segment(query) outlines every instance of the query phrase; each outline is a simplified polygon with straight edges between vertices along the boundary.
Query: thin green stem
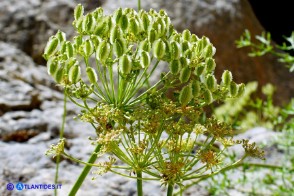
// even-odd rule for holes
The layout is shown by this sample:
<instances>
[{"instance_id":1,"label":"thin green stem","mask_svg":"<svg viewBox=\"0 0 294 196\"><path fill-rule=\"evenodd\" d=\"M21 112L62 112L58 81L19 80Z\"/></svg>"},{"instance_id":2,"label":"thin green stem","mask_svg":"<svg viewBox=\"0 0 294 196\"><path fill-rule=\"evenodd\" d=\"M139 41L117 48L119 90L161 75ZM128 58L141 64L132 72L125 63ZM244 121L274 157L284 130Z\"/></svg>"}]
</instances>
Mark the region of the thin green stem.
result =
<instances>
[{"instance_id":1,"label":"thin green stem","mask_svg":"<svg viewBox=\"0 0 294 196\"><path fill-rule=\"evenodd\" d=\"M168 184L167 195L168 196L172 196L173 194L173 186L174 188L173 184Z\"/></svg>"},{"instance_id":2,"label":"thin green stem","mask_svg":"<svg viewBox=\"0 0 294 196\"><path fill-rule=\"evenodd\" d=\"M143 196L143 191L142 176L142 171L136 171L137 175L137 195L139 196Z\"/></svg>"},{"instance_id":3,"label":"thin green stem","mask_svg":"<svg viewBox=\"0 0 294 196\"><path fill-rule=\"evenodd\" d=\"M75 183L69 194L69 196L73 196L76 195L77 192L81 186L89 172L92 167L93 166L85 165L83 170ZM89 159L88 162L89 163L91 164L95 162L97 158L97 154L100 150L102 145L98 144Z\"/></svg>"},{"instance_id":4,"label":"thin green stem","mask_svg":"<svg viewBox=\"0 0 294 196\"><path fill-rule=\"evenodd\" d=\"M141 0L138 0L137 4L138 2L138 11L142 10L141 9Z\"/></svg>"},{"instance_id":5,"label":"thin green stem","mask_svg":"<svg viewBox=\"0 0 294 196\"><path fill-rule=\"evenodd\" d=\"M66 108L67 98L66 93L64 93L63 108L63 112L62 121L59 137L61 139L63 138L65 126L66 116ZM57 155L56 160L56 165L55 180L54 179L55 184L58 184L59 167L60 159L60 155ZM57 196L57 189L54 189L54 195Z\"/></svg>"}]
</instances>

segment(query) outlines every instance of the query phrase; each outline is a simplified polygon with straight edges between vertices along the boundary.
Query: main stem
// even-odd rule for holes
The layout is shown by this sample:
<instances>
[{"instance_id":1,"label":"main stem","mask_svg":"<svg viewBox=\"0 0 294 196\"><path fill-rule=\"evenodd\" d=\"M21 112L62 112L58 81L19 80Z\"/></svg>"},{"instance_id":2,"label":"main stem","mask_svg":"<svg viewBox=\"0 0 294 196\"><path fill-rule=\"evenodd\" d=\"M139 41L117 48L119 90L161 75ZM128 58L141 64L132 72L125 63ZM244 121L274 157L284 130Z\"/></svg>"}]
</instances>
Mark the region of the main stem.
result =
<instances>
[{"instance_id":1,"label":"main stem","mask_svg":"<svg viewBox=\"0 0 294 196\"><path fill-rule=\"evenodd\" d=\"M65 92L64 94L63 111L62 121L59 137L61 139L63 138L65 126L66 114L66 109L67 97ZM58 184L59 167L60 159L60 155L57 155L56 159L56 163L55 178L54 183L57 184ZM54 195L57 196L57 190L59 189L54 189Z\"/></svg>"},{"instance_id":2,"label":"main stem","mask_svg":"<svg viewBox=\"0 0 294 196\"><path fill-rule=\"evenodd\" d=\"M136 172L137 174L137 195L139 196L143 196L143 191L142 176L142 171L138 171Z\"/></svg>"},{"instance_id":3,"label":"main stem","mask_svg":"<svg viewBox=\"0 0 294 196\"><path fill-rule=\"evenodd\" d=\"M173 184L168 184L167 195L168 196L172 196L173 194L173 186L174 188Z\"/></svg>"},{"instance_id":4,"label":"main stem","mask_svg":"<svg viewBox=\"0 0 294 196\"><path fill-rule=\"evenodd\" d=\"M89 172L92 167L93 166L87 165L85 165L83 170L79 177L75 183L69 194L69 196L75 196ZM98 144L95 149L91 156L90 157L88 161L89 164L93 164L96 160L97 158L97 154L100 150L102 145Z\"/></svg>"}]
</instances>

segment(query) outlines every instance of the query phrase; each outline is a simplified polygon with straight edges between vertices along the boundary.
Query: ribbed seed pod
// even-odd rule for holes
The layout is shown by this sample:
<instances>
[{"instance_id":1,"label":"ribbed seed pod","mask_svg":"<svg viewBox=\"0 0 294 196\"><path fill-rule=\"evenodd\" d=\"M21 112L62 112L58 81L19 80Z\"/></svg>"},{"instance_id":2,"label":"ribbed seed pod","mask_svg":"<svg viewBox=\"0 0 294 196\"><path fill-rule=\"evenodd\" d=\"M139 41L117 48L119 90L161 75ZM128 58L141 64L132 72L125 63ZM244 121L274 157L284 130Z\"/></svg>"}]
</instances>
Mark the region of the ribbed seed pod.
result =
<instances>
[{"instance_id":1,"label":"ribbed seed pod","mask_svg":"<svg viewBox=\"0 0 294 196\"><path fill-rule=\"evenodd\" d=\"M192 34L191 37L191 42L196 42L200 39L194 34Z\"/></svg>"},{"instance_id":2,"label":"ribbed seed pod","mask_svg":"<svg viewBox=\"0 0 294 196\"><path fill-rule=\"evenodd\" d=\"M60 84L62 82L64 75L64 71L63 67L59 67L57 71L54 76L55 81Z\"/></svg>"},{"instance_id":3,"label":"ribbed seed pod","mask_svg":"<svg viewBox=\"0 0 294 196\"><path fill-rule=\"evenodd\" d=\"M183 40L188 41L189 42L191 38L191 32L187 29L186 29L182 32L182 36Z\"/></svg>"},{"instance_id":4,"label":"ribbed seed pod","mask_svg":"<svg viewBox=\"0 0 294 196\"><path fill-rule=\"evenodd\" d=\"M190 84L184 87L183 88L180 93L179 98L179 100L182 105L183 106L187 105L192 99L193 97L192 92L192 88Z\"/></svg>"},{"instance_id":5,"label":"ribbed seed pod","mask_svg":"<svg viewBox=\"0 0 294 196\"><path fill-rule=\"evenodd\" d=\"M180 83L184 83L188 81L191 75L191 69L188 67L183 67L180 73L179 80L182 82Z\"/></svg>"},{"instance_id":6,"label":"ribbed seed pod","mask_svg":"<svg viewBox=\"0 0 294 196\"><path fill-rule=\"evenodd\" d=\"M172 60L169 65L171 73L175 75L178 74L181 68L181 64L180 60Z\"/></svg>"},{"instance_id":7,"label":"ribbed seed pod","mask_svg":"<svg viewBox=\"0 0 294 196\"><path fill-rule=\"evenodd\" d=\"M215 60L211 58L207 58L205 62L206 66L206 68L207 72L211 72L215 70L216 65Z\"/></svg>"},{"instance_id":8,"label":"ribbed seed pod","mask_svg":"<svg viewBox=\"0 0 294 196\"><path fill-rule=\"evenodd\" d=\"M65 45L65 52L68 58L69 58L73 57L74 53L74 49L71 43L72 42L67 41Z\"/></svg>"},{"instance_id":9,"label":"ribbed seed pod","mask_svg":"<svg viewBox=\"0 0 294 196\"><path fill-rule=\"evenodd\" d=\"M81 77L81 69L79 65L75 65L71 67L68 74L69 81L73 84L76 84L79 80Z\"/></svg>"},{"instance_id":10,"label":"ribbed seed pod","mask_svg":"<svg viewBox=\"0 0 294 196\"><path fill-rule=\"evenodd\" d=\"M213 46L212 45L208 45L204 48L203 53L203 57L206 58L212 57L214 55L213 50Z\"/></svg>"},{"instance_id":11,"label":"ribbed seed pod","mask_svg":"<svg viewBox=\"0 0 294 196\"><path fill-rule=\"evenodd\" d=\"M51 57L47 62L47 71L49 75L54 76L56 73L58 69L58 63L55 59L51 59Z\"/></svg>"},{"instance_id":12,"label":"ribbed seed pod","mask_svg":"<svg viewBox=\"0 0 294 196\"><path fill-rule=\"evenodd\" d=\"M208 90L206 90L203 95L205 103L208 104L212 103L213 102L213 98L212 93Z\"/></svg>"},{"instance_id":13,"label":"ribbed seed pod","mask_svg":"<svg viewBox=\"0 0 294 196\"><path fill-rule=\"evenodd\" d=\"M74 16L75 20L79 20L83 15L84 11L84 7L80 4L79 4L75 7L74 12Z\"/></svg>"},{"instance_id":14,"label":"ribbed seed pod","mask_svg":"<svg viewBox=\"0 0 294 196\"><path fill-rule=\"evenodd\" d=\"M116 23L119 23L121 16L122 18L122 12L123 14L122 9L123 8L118 8L113 15L113 18Z\"/></svg>"},{"instance_id":15,"label":"ribbed seed pod","mask_svg":"<svg viewBox=\"0 0 294 196\"><path fill-rule=\"evenodd\" d=\"M75 36L74 39L74 43L76 50L82 45L83 41L83 36L79 35L80 36Z\"/></svg>"},{"instance_id":16,"label":"ribbed seed pod","mask_svg":"<svg viewBox=\"0 0 294 196\"><path fill-rule=\"evenodd\" d=\"M222 75L222 85L226 86L227 87L231 84L233 77L232 78L232 73L230 71L226 70L225 70Z\"/></svg>"},{"instance_id":17,"label":"ribbed seed pod","mask_svg":"<svg viewBox=\"0 0 294 196\"><path fill-rule=\"evenodd\" d=\"M229 88L230 94L232 97L236 97L238 92L238 87L236 83L235 82L231 82Z\"/></svg>"},{"instance_id":18,"label":"ribbed seed pod","mask_svg":"<svg viewBox=\"0 0 294 196\"><path fill-rule=\"evenodd\" d=\"M51 37L46 46L44 52L44 57L47 59L51 56L55 54L58 49L59 43L58 37L57 39L54 35L53 37Z\"/></svg>"},{"instance_id":19,"label":"ribbed seed pod","mask_svg":"<svg viewBox=\"0 0 294 196\"><path fill-rule=\"evenodd\" d=\"M94 68L90 67L87 67L86 70L87 75L91 84L93 84L97 82L98 78L97 74Z\"/></svg>"},{"instance_id":20,"label":"ribbed seed pod","mask_svg":"<svg viewBox=\"0 0 294 196\"><path fill-rule=\"evenodd\" d=\"M142 51L140 57L140 63L143 69L144 68L145 68L149 66L150 64L150 56L148 52L144 51Z\"/></svg>"},{"instance_id":21,"label":"ribbed seed pod","mask_svg":"<svg viewBox=\"0 0 294 196\"><path fill-rule=\"evenodd\" d=\"M239 84L238 86L238 90L237 97L239 97L243 95L245 91L245 84L241 83L243 84Z\"/></svg>"},{"instance_id":22,"label":"ribbed seed pod","mask_svg":"<svg viewBox=\"0 0 294 196\"><path fill-rule=\"evenodd\" d=\"M149 17L146 13L142 13L141 19L142 23L141 25L144 30L147 31L149 27L150 23L150 18Z\"/></svg>"},{"instance_id":23,"label":"ribbed seed pod","mask_svg":"<svg viewBox=\"0 0 294 196\"><path fill-rule=\"evenodd\" d=\"M95 25L94 18L92 15L93 14L87 14L83 20L82 27L83 32L89 33L93 30Z\"/></svg>"},{"instance_id":24,"label":"ribbed seed pod","mask_svg":"<svg viewBox=\"0 0 294 196\"><path fill-rule=\"evenodd\" d=\"M135 18L131 18L129 22L129 31L135 35L137 35L139 32L139 25L136 19Z\"/></svg>"},{"instance_id":25,"label":"ribbed seed pod","mask_svg":"<svg viewBox=\"0 0 294 196\"><path fill-rule=\"evenodd\" d=\"M198 97L200 93L201 89L200 84L200 82L196 80L195 79L192 83L192 94L194 98Z\"/></svg>"},{"instance_id":26,"label":"ribbed seed pod","mask_svg":"<svg viewBox=\"0 0 294 196\"><path fill-rule=\"evenodd\" d=\"M100 42L101 42L101 38L95 35L91 35L90 38L92 41L95 49L98 47Z\"/></svg>"},{"instance_id":27,"label":"ribbed seed pod","mask_svg":"<svg viewBox=\"0 0 294 196\"><path fill-rule=\"evenodd\" d=\"M124 13L120 18L119 23L119 25L123 32L124 31L128 28L129 23L128 18Z\"/></svg>"},{"instance_id":28,"label":"ribbed seed pod","mask_svg":"<svg viewBox=\"0 0 294 196\"><path fill-rule=\"evenodd\" d=\"M125 54L124 55L120 57L119 62L119 69L122 74L129 74L131 72L132 68L132 62L131 57Z\"/></svg>"},{"instance_id":29,"label":"ribbed seed pod","mask_svg":"<svg viewBox=\"0 0 294 196\"><path fill-rule=\"evenodd\" d=\"M110 43L112 44L114 43L116 39L120 39L122 38L122 34L121 30L119 26L115 26L111 29L110 34Z\"/></svg>"},{"instance_id":30,"label":"ribbed seed pod","mask_svg":"<svg viewBox=\"0 0 294 196\"><path fill-rule=\"evenodd\" d=\"M158 40L156 40L153 45L153 54L157 59L161 59L163 58L165 54L166 46L164 42L160 39Z\"/></svg>"},{"instance_id":31,"label":"ribbed seed pod","mask_svg":"<svg viewBox=\"0 0 294 196\"><path fill-rule=\"evenodd\" d=\"M151 48L151 46L150 42L146 39L142 41L141 41L139 45L139 51L144 51L149 52Z\"/></svg>"},{"instance_id":32,"label":"ribbed seed pod","mask_svg":"<svg viewBox=\"0 0 294 196\"><path fill-rule=\"evenodd\" d=\"M151 29L149 32L148 37L149 42L152 43L157 39L157 31L156 33L155 29Z\"/></svg>"},{"instance_id":33,"label":"ribbed seed pod","mask_svg":"<svg viewBox=\"0 0 294 196\"><path fill-rule=\"evenodd\" d=\"M57 39L58 37L59 43L60 43L64 42L66 39L66 34L63 32L59 30L58 31L55 36Z\"/></svg>"},{"instance_id":34,"label":"ribbed seed pod","mask_svg":"<svg viewBox=\"0 0 294 196\"><path fill-rule=\"evenodd\" d=\"M119 57L123 55L125 53L126 49L126 45L124 40L122 39L118 39L120 38L116 39L113 46L114 46L114 51L117 57Z\"/></svg>"},{"instance_id":35,"label":"ribbed seed pod","mask_svg":"<svg viewBox=\"0 0 294 196\"><path fill-rule=\"evenodd\" d=\"M104 33L108 30L108 26L107 22L108 24L107 20L103 20L96 23L98 24L96 25L94 30L94 34L100 36L104 35Z\"/></svg>"},{"instance_id":36,"label":"ribbed seed pod","mask_svg":"<svg viewBox=\"0 0 294 196\"><path fill-rule=\"evenodd\" d=\"M179 59L181 63L181 67L183 68L188 66L189 64L189 60L188 59L184 57L180 57L180 59Z\"/></svg>"},{"instance_id":37,"label":"ribbed seed pod","mask_svg":"<svg viewBox=\"0 0 294 196\"><path fill-rule=\"evenodd\" d=\"M87 39L89 40L87 40L82 44L81 49L81 54L86 57L88 57L92 55L94 51L94 46L91 40Z\"/></svg>"},{"instance_id":38,"label":"ribbed seed pod","mask_svg":"<svg viewBox=\"0 0 294 196\"><path fill-rule=\"evenodd\" d=\"M103 40L99 45L96 52L96 59L100 60L101 62L105 62L105 61L109 56L111 51L111 47L109 43L105 40Z\"/></svg>"},{"instance_id":39,"label":"ribbed seed pod","mask_svg":"<svg viewBox=\"0 0 294 196\"><path fill-rule=\"evenodd\" d=\"M208 89L212 92L214 92L216 90L217 86L217 81L214 75L210 74L208 76L207 74L206 80L206 84Z\"/></svg>"},{"instance_id":40,"label":"ribbed seed pod","mask_svg":"<svg viewBox=\"0 0 294 196\"><path fill-rule=\"evenodd\" d=\"M174 41L173 40L170 44L170 54L172 59L178 59L180 57L181 53L181 48L179 43Z\"/></svg>"},{"instance_id":41,"label":"ribbed seed pod","mask_svg":"<svg viewBox=\"0 0 294 196\"><path fill-rule=\"evenodd\" d=\"M199 63L195 68L195 72L194 70L195 75L200 76L202 73L203 75L203 73L205 69L205 63Z\"/></svg>"},{"instance_id":42,"label":"ribbed seed pod","mask_svg":"<svg viewBox=\"0 0 294 196\"><path fill-rule=\"evenodd\" d=\"M159 37L164 36L166 32L166 26L165 22L162 18L158 18L156 21L157 25L157 29L156 29L159 35Z\"/></svg>"},{"instance_id":43,"label":"ribbed seed pod","mask_svg":"<svg viewBox=\"0 0 294 196\"><path fill-rule=\"evenodd\" d=\"M182 51L184 52L190 48L190 46L189 42L185 40L185 41L182 42Z\"/></svg>"}]
</instances>

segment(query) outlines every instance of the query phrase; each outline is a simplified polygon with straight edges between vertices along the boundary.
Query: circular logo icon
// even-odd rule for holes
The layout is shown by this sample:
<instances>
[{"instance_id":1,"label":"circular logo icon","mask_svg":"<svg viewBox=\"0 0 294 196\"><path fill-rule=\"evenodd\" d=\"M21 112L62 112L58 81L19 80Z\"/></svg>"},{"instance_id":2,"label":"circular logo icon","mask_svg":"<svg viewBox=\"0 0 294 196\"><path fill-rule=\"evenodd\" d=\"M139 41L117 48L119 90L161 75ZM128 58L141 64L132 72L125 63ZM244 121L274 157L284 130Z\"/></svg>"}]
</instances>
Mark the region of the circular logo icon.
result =
<instances>
[{"instance_id":1,"label":"circular logo icon","mask_svg":"<svg viewBox=\"0 0 294 196\"><path fill-rule=\"evenodd\" d=\"M23 183L19 182L18 182L15 187L16 187L16 189L20 191L23 190L24 186Z\"/></svg>"},{"instance_id":2,"label":"circular logo icon","mask_svg":"<svg viewBox=\"0 0 294 196\"><path fill-rule=\"evenodd\" d=\"M13 183L8 183L6 187L8 191L9 190L10 191L14 189L14 187Z\"/></svg>"}]
</instances>

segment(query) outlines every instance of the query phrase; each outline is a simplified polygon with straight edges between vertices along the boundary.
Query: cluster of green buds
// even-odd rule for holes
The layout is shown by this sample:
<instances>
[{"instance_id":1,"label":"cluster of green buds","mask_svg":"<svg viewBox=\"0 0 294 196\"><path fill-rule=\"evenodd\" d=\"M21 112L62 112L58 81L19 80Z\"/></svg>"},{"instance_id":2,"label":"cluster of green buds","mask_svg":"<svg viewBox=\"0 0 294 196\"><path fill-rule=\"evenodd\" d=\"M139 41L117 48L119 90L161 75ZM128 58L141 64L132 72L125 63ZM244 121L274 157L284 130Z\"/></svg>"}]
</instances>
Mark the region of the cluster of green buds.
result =
<instances>
[{"instance_id":1,"label":"cluster of green buds","mask_svg":"<svg viewBox=\"0 0 294 196\"><path fill-rule=\"evenodd\" d=\"M47 61L48 72L58 84L64 87L67 94L72 101L83 109L79 117L94 126L98 137L93 141L102 146L101 151L111 153L130 167L113 166L114 160L98 166L106 168L98 171L111 171L120 174L113 168L126 170L137 173L137 180L141 181L148 178L142 178L142 172L172 186L186 180L204 177L206 170L221 165L221 155L226 148L237 143L232 140L232 130L228 126L213 119L204 117L204 107L218 100L222 101L226 99L242 95L244 91L244 84L236 84L233 80L232 73L227 70L222 73L221 82L218 83L214 73L216 65L213 57L216 50L207 37L199 38L188 30L179 33L173 27L167 14L161 9L158 13L152 9L148 12L141 10L137 12L129 8L124 9L120 8L111 15L104 15L102 8L98 8L91 13L85 14L82 5L78 5L75 9L74 14L75 19L73 24L78 34L71 41L67 41L64 33L60 31L50 38L44 52L44 57ZM160 66L167 66L168 73L162 73L159 82L149 81L152 76ZM259 150L254 147L248 148L249 144L245 143L250 155ZM219 142L223 145L223 149L218 149L213 146L214 142ZM173 91L175 96L168 96L169 91ZM199 166L199 162L203 164L196 171L191 171ZM169 136L163 139L164 134ZM201 136L207 139L202 141Z\"/></svg>"}]
</instances>

